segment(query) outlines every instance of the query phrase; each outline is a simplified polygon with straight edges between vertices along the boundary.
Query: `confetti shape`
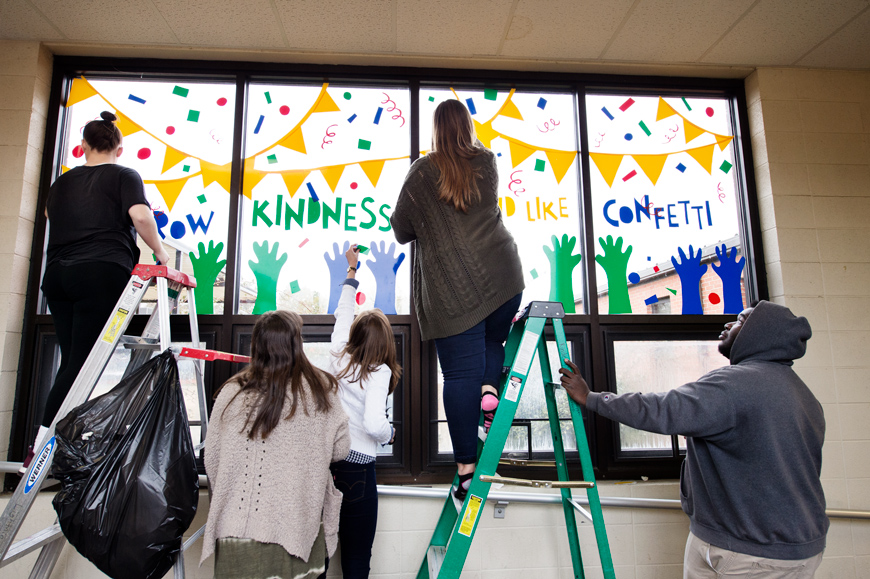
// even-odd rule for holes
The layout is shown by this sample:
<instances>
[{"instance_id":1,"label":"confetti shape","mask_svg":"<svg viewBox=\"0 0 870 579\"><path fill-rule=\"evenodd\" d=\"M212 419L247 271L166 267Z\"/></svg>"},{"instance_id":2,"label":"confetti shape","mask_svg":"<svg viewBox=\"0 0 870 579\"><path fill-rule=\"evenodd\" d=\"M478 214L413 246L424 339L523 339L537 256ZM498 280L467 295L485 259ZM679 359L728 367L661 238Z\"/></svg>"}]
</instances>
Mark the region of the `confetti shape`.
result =
<instances>
[{"instance_id":1,"label":"confetti shape","mask_svg":"<svg viewBox=\"0 0 870 579\"><path fill-rule=\"evenodd\" d=\"M530 272L532 279L536 279L539 277L537 272L536 269L532 269Z\"/></svg>"},{"instance_id":2,"label":"confetti shape","mask_svg":"<svg viewBox=\"0 0 870 579\"><path fill-rule=\"evenodd\" d=\"M343 93L343 98L346 100L350 100L351 98L351 94L350 92L347 92Z\"/></svg>"},{"instance_id":3,"label":"confetti shape","mask_svg":"<svg viewBox=\"0 0 870 579\"><path fill-rule=\"evenodd\" d=\"M679 163L676 168L678 170L682 173L684 173L687 167L685 166L681 163Z\"/></svg>"},{"instance_id":4,"label":"confetti shape","mask_svg":"<svg viewBox=\"0 0 870 579\"><path fill-rule=\"evenodd\" d=\"M366 302L366 297L364 293L360 292L358 292L355 297L356 302L358 305L362 305Z\"/></svg>"},{"instance_id":5,"label":"confetti shape","mask_svg":"<svg viewBox=\"0 0 870 579\"><path fill-rule=\"evenodd\" d=\"M295 294L296 293L300 291L300 287L298 282L299 281L295 280L290 283L290 287L291 293Z\"/></svg>"},{"instance_id":6,"label":"confetti shape","mask_svg":"<svg viewBox=\"0 0 870 579\"><path fill-rule=\"evenodd\" d=\"M654 272L658 273L660 270L660 269L657 265L653 267Z\"/></svg>"},{"instance_id":7,"label":"confetti shape","mask_svg":"<svg viewBox=\"0 0 870 579\"><path fill-rule=\"evenodd\" d=\"M185 172L189 172L190 170L190 166L188 165L184 165L182 169Z\"/></svg>"},{"instance_id":8,"label":"confetti shape","mask_svg":"<svg viewBox=\"0 0 870 579\"><path fill-rule=\"evenodd\" d=\"M271 104L272 102L270 94L267 90L264 94L267 104Z\"/></svg>"},{"instance_id":9,"label":"confetti shape","mask_svg":"<svg viewBox=\"0 0 870 579\"><path fill-rule=\"evenodd\" d=\"M349 123L352 123L357 117L356 113L355 115L354 113L352 116L347 119Z\"/></svg>"},{"instance_id":10,"label":"confetti shape","mask_svg":"<svg viewBox=\"0 0 870 579\"><path fill-rule=\"evenodd\" d=\"M304 245L308 243L309 239L310 238L305 238L299 245L300 248L304 246Z\"/></svg>"},{"instance_id":11,"label":"confetti shape","mask_svg":"<svg viewBox=\"0 0 870 579\"><path fill-rule=\"evenodd\" d=\"M493 101L497 100L497 90L493 89L484 89L484 99Z\"/></svg>"},{"instance_id":12,"label":"confetti shape","mask_svg":"<svg viewBox=\"0 0 870 579\"><path fill-rule=\"evenodd\" d=\"M670 292L674 295L677 295L677 290L669 288L665 288L666 290Z\"/></svg>"},{"instance_id":13,"label":"confetti shape","mask_svg":"<svg viewBox=\"0 0 870 579\"><path fill-rule=\"evenodd\" d=\"M540 97L537 103L537 107L543 110L546 106L547 104L547 100L542 97Z\"/></svg>"},{"instance_id":14,"label":"confetti shape","mask_svg":"<svg viewBox=\"0 0 870 579\"><path fill-rule=\"evenodd\" d=\"M681 99L688 110L690 111L692 110L686 99L687 98L682 97Z\"/></svg>"},{"instance_id":15,"label":"confetti shape","mask_svg":"<svg viewBox=\"0 0 870 579\"><path fill-rule=\"evenodd\" d=\"M228 101L226 98L222 97L216 101L216 103L217 105L222 107L226 105Z\"/></svg>"},{"instance_id":16,"label":"confetti shape","mask_svg":"<svg viewBox=\"0 0 870 579\"><path fill-rule=\"evenodd\" d=\"M625 182L637 175L637 171L633 170L624 176L622 180Z\"/></svg>"},{"instance_id":17,"label":"confetti shape","mask_svg":"<svg viewBox=\"0 0 870 579\"><path fill-rule=\"evenodd\" d=\"M200 112L195 110L189 110L187 120L191 122L198 122L200 114Z\"/></svg>"},{"instance_id":18,"label":"confetti shape","mask_svg":"<svg viewBox=\"0 0 870 579\"><path fill-rule=\"evenodd\" d=\"M173 89L172 94L174 94L182 97L185 98L187 97L189 93L189 89L181 87L176 85Z\"/></svg>"},{"instance_id":19,"label":"confetti shape","mask_svg":"<svg viewBox=\"0 0 870 579\"><path fill-rule=\"evenodd\" d=\"M640 282L640 277L638 273L632 272L632 273L628 275L628 279L632 284L636 284Z\"/></svg>"},{"instance_id":20,"label":"confetti shape","mask_svg":"<svg viewBox=\"0 0 870 579\"><path fill-rule=\"evenodd\" d=\"M146 100L136 96L132 94L128 95L128 99L141 104L145 104Z\"/></svg>"},{"instance_id":21,"label":"confetti shape","mask_svg":"<svg viewBox=\"0 0 870 579\"><path fill-rule=\"evenodd\" d=\"M272 154L267 156L267 160L269 164L275 164L278 162L276 154Z\"/></svg>"},{"instance_id":22,"label":"confetti shape","mask_svg":"<svg viewBox=\"0 0 870 579\"><path fill-rule=\"evenodd\" d=\"M630 141L633 139L633 135L630 133L626 133L624 136L625 140Z\"/></svg>"},{"instance_id":23,"label":"confetti shape","mask_svg":"<svg viewBox=\"0 0 870 579\"><path fill-rule=\"evenodd\" d=\"M640 121L639 124L640 127L644 132L647 136L651 136L651 132L650 131L643 121Z\"/></svg>"},{"instance_id":24,"label":"confetti shape","mask_svg":"<svg viewBox=\"0 0 870 579\"><path fill-rule=\"evenodd\" d=\"M279 109L280 114L285 116L289 114L290 110L290 107L286 105L282 105Z\"/></svg>"},{"instance_id":25,"label":"confetti shape","mask_svg":"<svg viewBox=\"0 0 870 579\"><path fill-rule=\"evenodd\" d=\"M207 202L207 198L206 197L204 194L199 194L201 195L197 196L197 199L200 204L203 204Z\"/></svg>"},{"instance_id":26,"label":"confetti shape","mask_svg":"<svg viewBox=\"0 0 870 579\"><path fill-rule=\"evenodd\" d=\"M631 98L629 98L618 108L622 111L625 112L629 107L633 105L635 101Z\"/></svg>"},{"instance_id":27,"label":"confetti shape","mask_svg":"<svg viewBox=\"0 0 870 579\"><path fill-rule=\"evenodd\" d=\"M379 124L380 119L383 112L383 107L378 107L376 114L374 118L374 124Z\"/></svg>"},{"instance_id":28,"label":"confetti shape","mask_svg":"<svg viewBox=\"0 0 870 579\"><path fill-rule=\"evenodd\" d=\"M258 134L261 128L264 121L264 115L260 115L258 121L254 130L254 134Z\"/></svg>"},{"instance_id":29,"label":"confetti shape","mask_svg":"<svg viewBox=\"0 0 870 579\"><path fill-rule=\"evenodd\" d=\"M477 112L472 98L467 98L466 101L469 112L474 116Z\"/></svg>"},{"instance_id":30,"label":"confetti shape","mask_svg":"<svg viewBox=\"0 0 870 579\"><path fill-rule=\"evenodd\" d=\"M429 102L434 102L435 100L434 96L429 96L428 99Z\"/></svg>"},{"instance_id":31,"label":"confetti shape","mask_svg":"<svg viewBox=\"0 0 870 579\"><path fill-rule=\"evenodd\" d=\"M369 248L364 245L361 245L357 244L356 248L358 249L360 253L365 254L369 252Z\"/></svg>"},{"instance_id":32,"label":"confetti shape","mask_svg":"<svg viewBox=\"0 0 870 579\"><path fill-rule=\"evenodd\" d=\"M651 305L658 302L658 297L655 295L653 295L648 298L645 299L644 302L647 305Z\"/></svg>"},{"instance_id":33,"label":"confetti shape","mask_svg":"<svg viewBox=\"0 0 870 579\"><path fill-rule=\"evenodd\" d=\"M542 172L544 171L546 167L546 163L541 159L536 159L535 166L534 170L537 171Z\"/></svg>"},{"instance_id":34,"label":"confetti shape","mask_svg":"<svg viewBox=\"0 0 870 579\"><path fill-rule=\"evenodd\" d=\"M364 150L370 150L371 148L371 142L367 140L361 139L359 139L358 144L358 148Z\"/></svg>"},{"instance_id":35,"label":"confetti shape","mask_svg":"<svg viewBox=\"0 0 870 579\"><path fill-rule=\"evenodd\" d=\"M608 111L606 107L602 107L602 111L610 120L614 120L614 118L612 114Z\"/></svg>"},{"instance_id":36,"label":"confetti shape","mask_svg":"<svg viewBox=\"0 0 870 579\"><path fill-rule=\"evenodd\" d=\"M319 199L313 187L310 182L306 183L309 193L311 197L314 201L319 201Z\"/></svg>"},{"instance_id":37,"label":"confetti shape","mask_svg":"<svg viewBox=\"0 0 870 579\"><path fill-rule=\"evenodd\" d=\"M729 172L733 165L725 159L720 166L720 170L727 174Z\"/></svg>"},{"instance_id":38,"label":"confetti shape","mask_svg":"<svg viewBox=\"0 0 870 579\"><path fill-rule=\"evenodd\" d=\"M710 293L708 297L708 298L710 302L711 303L715 305L719 303L720 303L721 299L719 295L716 293Z\"/></svg>"}]
</instances>

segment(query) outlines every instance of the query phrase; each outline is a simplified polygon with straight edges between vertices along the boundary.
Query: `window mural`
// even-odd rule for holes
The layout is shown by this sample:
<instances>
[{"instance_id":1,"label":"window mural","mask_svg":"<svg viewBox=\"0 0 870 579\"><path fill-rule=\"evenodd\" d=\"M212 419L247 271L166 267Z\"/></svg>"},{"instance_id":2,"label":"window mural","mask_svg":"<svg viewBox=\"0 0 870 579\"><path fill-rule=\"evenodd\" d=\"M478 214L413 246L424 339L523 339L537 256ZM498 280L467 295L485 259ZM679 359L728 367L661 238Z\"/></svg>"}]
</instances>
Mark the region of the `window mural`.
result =
<instances>
[{"instance_id":1,"label":"window mural","mask_svg":"<svg viewBox=\"0 0 870 579\"><path fill-rule=\"evenodd\" d=\"M586 97L593 209L592 223L597 243L595 255L600 313L732 314L741 312L745 299L743 243L738 220L738 188L730 103L724 98L688 98L599 94Z\"/></svg>"},{"instance_id":2,"label":"window mural","mask_svg":"<svg viewBox=\"0 0 870 579\"><path fill-rule=\"evenodd\" d=\"M409 90L399 87L359 87L324 85L253 84L249 86L240 247L240 283L238 313L257 314L280 308L307 314L334 313L346 273L345 251L352 243L362 246L357 278L360 282L356 300L361 308L379 308L387 314L409 314L410 278L409 249L395 244L389 218L408 169L410 156Z\"/></svg>"},{"instance_id":3,"label":"window mural","mask_svg":"<svg viewBox=\"0 0 870 579\"><path fill-rule=\"evenodd\" d=\"M567 313L582 313L585 309L583 305L583 270L581 266L579 192L575 98L573 94L521 92L494 90L440 89L420 89L420 147L423 152L431 148L432 117L436 106L444 100L456 98L465 103L472 115L478 139L496 154L499 174L499 201L504 221L517 243L525 274L524 304L532 300L561 301Z\"/></svg>"},{"instance_id":4,"label":"window mural","mask_svg":"<svg viewBox=\"0 0 870 579\"><path fill-rule=\"evenodd\" d=\"M198 314L222 313L225 277L225 247L227 236L235 86L231 84L185 82L181 83L134 80L118 80L75 78L67 102L66 129L61 171L66 171L86 162L80 143L84 125L105 110L113 111L119 118L117 125L124 136L122 153L118 163L135 169L143 178L146 193L165 244L178 251L171 266L195 275L198 283L195 292ZM141 263L154 263L151 251L140 241ZM140 310L146 311L153 306L155 299L147 296ZM190 260L181 259L181 252L189 252ZM181 303L179 313L186 313L186 303Z\"/></svg>"}]
</instances>

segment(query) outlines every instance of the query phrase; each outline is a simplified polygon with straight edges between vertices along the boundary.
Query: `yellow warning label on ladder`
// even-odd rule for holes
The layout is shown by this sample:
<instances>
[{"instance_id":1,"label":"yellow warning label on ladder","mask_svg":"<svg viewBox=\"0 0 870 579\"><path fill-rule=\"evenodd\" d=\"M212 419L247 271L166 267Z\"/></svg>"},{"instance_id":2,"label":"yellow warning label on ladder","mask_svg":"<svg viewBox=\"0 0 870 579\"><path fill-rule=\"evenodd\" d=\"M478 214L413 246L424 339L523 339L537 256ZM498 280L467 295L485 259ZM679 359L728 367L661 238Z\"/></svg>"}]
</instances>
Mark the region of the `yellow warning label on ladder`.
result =
<instances>
[{"instance_id":1,"label":"yellow warning label on ladder","mask_svg":"<svg viewBox=\"0 0 870 579\"><path fill-rule=\"evenodd\" d=\"M102 339L105 342L112 344L114 343L118 332L123 326L125 320L129 313L129 311L119 307L118 309L110 321L108 328Z\"/></svg>"},{"instance_id":2,"label":"yellow warning label on ladder","mask_svg":"<svg viewBox=\"0 0 870 579\"><path fill-rule=\"evenodd\" d=\"M468 537L470 537L480 510L482 499L474 495L471 495L459 529L459 533Z\"/></svg>"}]
</instances>

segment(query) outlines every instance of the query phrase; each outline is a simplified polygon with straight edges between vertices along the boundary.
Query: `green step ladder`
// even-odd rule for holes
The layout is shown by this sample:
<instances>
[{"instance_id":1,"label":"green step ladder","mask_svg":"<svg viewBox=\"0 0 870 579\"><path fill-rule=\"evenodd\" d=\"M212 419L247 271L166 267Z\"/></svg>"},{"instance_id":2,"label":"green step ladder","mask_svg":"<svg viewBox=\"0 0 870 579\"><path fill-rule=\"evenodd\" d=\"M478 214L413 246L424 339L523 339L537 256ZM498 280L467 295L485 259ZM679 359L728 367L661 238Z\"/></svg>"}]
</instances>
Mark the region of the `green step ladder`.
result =
<instances>
[{"instance_id":1,"label":"green step ladder","mask_svg":"<svg viewBox=\"0 0 870 579\"><path fill-rule=\"evenodd\" d=\"M501 378L500 402L488 434L482 434L478 452L478 462L466 499L458 511L451 491L448 495L416 579L459 579L492 483L560 489L575 579L585 579L574 510L582 508L572 499L572 488L586 488L604 579L616 579L580 407L569 398L570 411L582 468L583 481L569 481L566 460L554 390L561 385L553 382L544 330L548 320L552 325L560 359L565 368L564 360L570 358L562 320L565 314L561 302L531 302L514 321L505 348L505 367L511 370ZM541 481L495 477L524 386L537 353L539 359L553 442L558 481ZM537 467L541 462L523 461L503 461L504 465L525 463ZM453 486L458 485L458 474L454 479Z\"/></svg>"}]
</instances>

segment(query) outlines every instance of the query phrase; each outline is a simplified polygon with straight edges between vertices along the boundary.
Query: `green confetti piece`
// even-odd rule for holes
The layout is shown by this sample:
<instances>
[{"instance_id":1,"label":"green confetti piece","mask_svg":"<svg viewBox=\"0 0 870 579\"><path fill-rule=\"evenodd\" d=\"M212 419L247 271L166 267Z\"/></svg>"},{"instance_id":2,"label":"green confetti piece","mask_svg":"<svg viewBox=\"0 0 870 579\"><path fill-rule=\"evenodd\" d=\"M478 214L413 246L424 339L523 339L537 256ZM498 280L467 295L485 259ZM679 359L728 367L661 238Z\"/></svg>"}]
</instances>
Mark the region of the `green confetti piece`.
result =
<instances>
[{"instance_id":1,"label":"green confetti piece","mask_svg":"<svg viewBox=\"0 0 870 579\"><path fill-rule=\"evenodd\" d=\"M640 121L639 124L640 128L644 131L647 136L651 136L651 133L643 121Z\"/></svg>"},{"instance_id":2,"label":"green confetti piece","mask_svg":"<svg viewBox=\"0 0 870 579\"><path fill-rule=\"evenodd\" d=\"M207 199L205 195L203 194L202 194L197 197L197 199L201 205L207 202Z\"/></svg>"},{"instance_id":3,"label":"green confetti piece","mask_svg":"<svg viewBox=\"0 0 870 579\"><path fill-rule=\"evenodd\" d=\"M535 268L530 271L530 273L533 279L537 279L538 278L538 274Z\"/></svg>"},{"instance_id":4,"label":"green confetti piece","mask_svg":"<svg viewBox=\"0 0 870 579\"><path fill-rule=\"evenodd\" d=\"M195 110L190 110L188 114L187 120L193 122L198 122L200 114L200 112Z\"/></svg>"},{"instance_id":5,"label":"green confetti piece","mask_svg":"<svg viewBox=\"0 0 870 579\"><path fill-rule=\"evenodd\" d=\"M359 149L366 150L370 150L371 148L371 142L363 139L359 139L358 146Z\"/></svg>"},{"instance_id":6,"label":"green confetti piece","mask_svg":"<svg viewBox=\"0 0 870 579\"><path fill-rule=\"evenodd\" d=\"M187 97L189 93L189 89L181 87L182 86L175 86L172 92L174 94L185 98Z\"/></svg>"},{"instance_id":7,"label":"green confetti piece","mask_svg":"<svg viewBox=\"0 0 870 579\"><path fill-rule=\"evenodd\" d=\"M484 89L484 99L493 101L497 100L497 90L493 89Z\"/></svg>"},{"instance_id":8,"label":"green confetti piece","mask_svg":"<svg viewBox=\"0 0 870 579\"><path fill-rule=\"evenodd\" d=\"M688 110L690 111L692 110L686 99L683 97L681 99L685 105Z\"/></svg>"},{"instance_id":9,"label":"green confetti piece","mask_svg":"<svg viewBox=\"0 0 870 579\"><path fill-rule=\"evenodd\" d=\"M188 165L184 165L183 167L183 171L185 172L189 172L190 170L190 166Z\"/></svg>"},{"instance_id":10,"label":"green confetti piece","mask_svg":"<svg viewBox=\"0 0 870 579\"><path fill-rule=\"evenodd\" d=\"M295 294L296 293L300 291L300 287L298 281L295 280L290 283L290 287L291 293Z\"/></svg>"},{"instance_id":11,"label":"green confetti piece","mask_svg":"<svg viewBox=\"0 0 870 579\"><path fill-rule=\"evenodd\" d=\"M429 102L434 102L435 100L434 96L429 96L428 99Z\"/></svg>"},{"instance_id":12,"label":"green confetti piece","mask_svg":"<svg viewBox=\"0 0 870 579\"><path fill-rule=\"evenodd\" d=\"M370 250L367 246L357 244L357 248L360 254L368 254Z\"/></svg>"},{"instance_id":13,"label":"green confetti piece","mask_svg":"<svg viewBox=\"0 0 870 579\"><path fill-rule=\"evenodd\" d=\"M545 169L546 165L545 161L541 159L537 159L535 163L534 171L543 172Z\"/></svg>"},{"instance_id":14,"label":"green confetti piece","mask_svg":"<svg viewBox=\"0 0 870 579\"><path fill-rule=\"evenodd\" d=\"M677 295L677 290L676 290L669 288L665 288L674 295Z\"/></svg>"},{"instance_id":15,"label":"green confetti piece","mask_svg":"<svg viewBox=\"0 0 870 579\"><path fill-rule=\"evenodd\" d=\"M278 162L276 154L272 154L272 155L267 156L267 160L269 164L274 164Z\"/></svg>"},{"instance_id":16,"label":"green confetti piece","mask_svg":"<svg viewBox=\"0 0 870 579\"><path fill-rule=\"evenodd\" d=\"M721 164L720 168L723 172L727 174L730 170L732 168L732 164L726 160Z\"/></svg>"},{"instance_id":17,"label":"green confetti piece","mask_svg":"<svg viewBox=\"0 0 870 579\"><path fill-rule=\"evenodd\" d=\"M346 100L350 100L352 95L351 94L350 92L346 92L343 94L343 98Z\"/></svg>"},{"instance_id":18,"label":"green confetti piece","mask_svg":"<svg viewBox=\"0 0 870 579\"><path fill-rule=\"evenodd\" d=\"M268 104L271 104L272 102L270 95L270 94L267 90L264 94L265 97Z\"/></svg>"}]
</instances>

